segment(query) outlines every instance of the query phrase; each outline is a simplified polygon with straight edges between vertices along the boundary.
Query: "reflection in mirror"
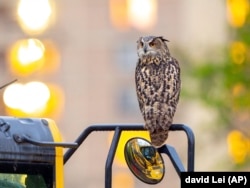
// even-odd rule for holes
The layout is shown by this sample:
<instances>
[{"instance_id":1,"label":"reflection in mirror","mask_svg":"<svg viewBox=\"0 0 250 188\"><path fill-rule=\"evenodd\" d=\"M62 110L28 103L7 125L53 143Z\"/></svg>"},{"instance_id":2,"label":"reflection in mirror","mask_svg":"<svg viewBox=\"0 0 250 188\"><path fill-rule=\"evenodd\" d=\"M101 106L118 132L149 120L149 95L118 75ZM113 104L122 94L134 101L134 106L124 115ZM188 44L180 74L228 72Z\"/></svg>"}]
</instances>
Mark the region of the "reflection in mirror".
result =
<instances>
[{"instance_id":1,"label":"reflection in mirror","mask_svg":"<svg viewBox=\"0 0 250 188\"><path fill-rule=\"evenodd\" d=\"M127 164L129 168L136 177L142 181L149 184L156 184L160 182L163 178L165 171L164 161L163 160L161 156L158 152L148 141L143 138L133 138L129 140L128 140L125 146L125 148L124 153Z\"/></svg>"}]
</instances>

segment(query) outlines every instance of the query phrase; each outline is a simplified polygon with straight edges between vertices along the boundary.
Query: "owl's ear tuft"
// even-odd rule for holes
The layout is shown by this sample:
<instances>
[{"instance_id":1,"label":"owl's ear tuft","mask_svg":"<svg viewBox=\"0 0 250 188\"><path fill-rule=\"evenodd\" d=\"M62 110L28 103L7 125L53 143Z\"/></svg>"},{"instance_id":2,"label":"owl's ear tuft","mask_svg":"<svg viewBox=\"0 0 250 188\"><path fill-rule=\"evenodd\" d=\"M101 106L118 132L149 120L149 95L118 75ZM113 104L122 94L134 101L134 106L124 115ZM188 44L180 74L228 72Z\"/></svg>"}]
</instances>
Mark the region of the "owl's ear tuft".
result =
<instances>
[{"instance_id":1,"label":"owl's ear tuft","mask_svg":"<svg viewBox=\"0 0 250 188\"><path fill-rule=\"evenodd\" d=\"M140 43L142 41L142 37L140 37L136 42L136 43Z\"/></svg>"},{"instance_id":2,"label":"owl's ear tuft","mask_svg":"<svg viewBox=\"0 0 250 188\"><path fill-rule=\"evenodd\" d=\"M166 39L162 36L159 36L160 39L164 42L170 42L170 41Z\"/></svg>"}]
</instances>

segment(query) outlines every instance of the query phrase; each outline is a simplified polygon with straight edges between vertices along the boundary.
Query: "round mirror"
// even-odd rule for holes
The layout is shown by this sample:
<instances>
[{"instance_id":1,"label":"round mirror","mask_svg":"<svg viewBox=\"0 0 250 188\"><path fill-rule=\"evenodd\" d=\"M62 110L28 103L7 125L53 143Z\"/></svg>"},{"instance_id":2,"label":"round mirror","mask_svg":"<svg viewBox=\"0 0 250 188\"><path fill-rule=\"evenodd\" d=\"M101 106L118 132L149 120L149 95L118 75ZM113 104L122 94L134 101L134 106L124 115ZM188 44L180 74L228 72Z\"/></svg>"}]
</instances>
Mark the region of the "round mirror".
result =
<instances>
[{"instance_id":1,"label":"round mirror","mask_svg":"<svg viewBox=\"0 0 250 188\"><path fill-rule=\"evenodd\" d=\"M136 177L142 181L149 184L156 184L160 182L163 178L165 171L164 161L163 160L161 156L158 152L148 141L143 138L133 138L129 140L128 140L125 146L125 148L124 153L127 164L129 168Z\"/></svg>"}]
</instances>

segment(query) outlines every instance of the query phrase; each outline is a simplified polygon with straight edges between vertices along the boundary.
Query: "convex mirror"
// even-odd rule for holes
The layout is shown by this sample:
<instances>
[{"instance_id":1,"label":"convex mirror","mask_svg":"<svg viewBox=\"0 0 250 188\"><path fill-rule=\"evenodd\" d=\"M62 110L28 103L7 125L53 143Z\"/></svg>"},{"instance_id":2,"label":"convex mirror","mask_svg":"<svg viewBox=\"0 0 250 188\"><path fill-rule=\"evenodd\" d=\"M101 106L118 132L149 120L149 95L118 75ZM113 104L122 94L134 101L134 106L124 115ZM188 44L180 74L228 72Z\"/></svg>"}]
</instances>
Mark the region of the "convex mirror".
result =
<instances>
[{"instance_id":1,"label":"convex mirror","mask_svg":"<svg viewBox=\"0 0 250 188\"><path fill-rule=\"evenodd\" d=\"M155 147L153 147L150 143L150 142L143 138L140 138L136 137L136 138L129 139L125 145L124 153L126 161L127 164L129 168L136 177L142 181L149 184L157 184L163 179L165 171L164 161L163 161L162 157Z\"/></svg>"}]
</instances>

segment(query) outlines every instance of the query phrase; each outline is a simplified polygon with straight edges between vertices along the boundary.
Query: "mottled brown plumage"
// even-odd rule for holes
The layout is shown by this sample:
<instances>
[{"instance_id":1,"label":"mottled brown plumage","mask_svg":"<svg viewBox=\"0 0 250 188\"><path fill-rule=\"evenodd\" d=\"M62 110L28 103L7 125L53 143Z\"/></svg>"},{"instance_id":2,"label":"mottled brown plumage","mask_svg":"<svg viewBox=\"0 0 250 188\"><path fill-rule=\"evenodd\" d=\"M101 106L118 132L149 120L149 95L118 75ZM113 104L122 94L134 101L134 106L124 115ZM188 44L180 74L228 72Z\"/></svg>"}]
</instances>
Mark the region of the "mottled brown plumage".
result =
<instances>
[{"instance_id":1,"label":"mottled brown plumage","mask_svg":"<svg viewBox=\"0 0 250 188\"><path fill-rule=\"evenodd\" d=\"M173 121L173 119L179 99L181 81L180 78L180 68L177 60L170 55L169 50L166 43L168 41L162 37L148 36L146 37L141 37L137 42L137 51L139 58L137 64L135 73L135 77L137 97L139 102L139 106L142 114L145 121L145 128L149 131L151 139L152 145L156 147L162 146L165 142L168 136L169 128Z\"/></svg>"}]
</instances>

